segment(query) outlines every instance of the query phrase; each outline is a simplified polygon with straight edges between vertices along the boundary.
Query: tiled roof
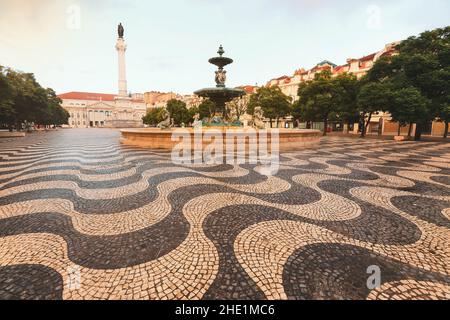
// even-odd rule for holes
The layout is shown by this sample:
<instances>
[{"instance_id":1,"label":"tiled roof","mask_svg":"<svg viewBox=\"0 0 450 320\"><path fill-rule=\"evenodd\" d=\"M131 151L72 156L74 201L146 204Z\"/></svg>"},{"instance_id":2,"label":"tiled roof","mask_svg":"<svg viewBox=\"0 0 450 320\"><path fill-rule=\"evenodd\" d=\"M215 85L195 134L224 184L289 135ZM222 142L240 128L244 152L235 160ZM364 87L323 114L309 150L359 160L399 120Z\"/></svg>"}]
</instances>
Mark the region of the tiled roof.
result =
<instances>
[{"instance_id":1,"label":"tiled roof","mask_svg":"<svg viewBox=\"0 0 450 320\"><path fill-rule=\"evenodd\" d=\"M114 101L114 99L116 95L112 94L95 93L85 92L68 92L57 96L62 99L84 100L108 101Z\"/></svg>"},{"instance_id":2,"label":"tiled roof","mask_svg":"<svg viewBox=\"0 0 450 320\"><path fill-rule=\"evenodd\" d=\"M377 53L373 53L373 54L363 57L358 60L362 61L369 61L373 60L376 54Z\"/></svg>"},{"instance_id":3,"label":"tiled roof","mask_svg":"<svg viewBox=\"0 0 450 320\"><path fill-rule=\"evenodd\" d=\"M333 73L338 73L345 72L346 68L348 68L348 65L341 65L343 66L338 66L333 69Z\"/></svg>"},{"instance_id":4,"label":"tiled roof","mask_svg":"<svg viewBox=\"0 0 450 320\"><path fill-rule=\"evenodd\" d=\"M238 87L244 90L245 91L247 92L245 93L254 93L256 86L249 85L245 85L245 86Z\"/></svg>"},{"instance_id":5,"label":"tiled roof","mask_svg":"<svg viewBox=\"0 0 450 320\"><path fill-rule=\"evenodd\" d=\"M58 95L58 97L62 99L81 100L103 101L114 101L116 96L118 95L112 94L97 93L85 92L70 92ZM143 100L136 100L134 99L131 101L136 102L143 102Z\"/></svg>"},{"instance_id":6,"label":"tiled roof","mask_svg":"<svg viewBox=\"0 0 450 320\"><path fill-rule=\"evenodd\" d=\"M283 80L289 78L289 76L285 75L274 79L271 80Z\"/></svg>"}]
</instances>

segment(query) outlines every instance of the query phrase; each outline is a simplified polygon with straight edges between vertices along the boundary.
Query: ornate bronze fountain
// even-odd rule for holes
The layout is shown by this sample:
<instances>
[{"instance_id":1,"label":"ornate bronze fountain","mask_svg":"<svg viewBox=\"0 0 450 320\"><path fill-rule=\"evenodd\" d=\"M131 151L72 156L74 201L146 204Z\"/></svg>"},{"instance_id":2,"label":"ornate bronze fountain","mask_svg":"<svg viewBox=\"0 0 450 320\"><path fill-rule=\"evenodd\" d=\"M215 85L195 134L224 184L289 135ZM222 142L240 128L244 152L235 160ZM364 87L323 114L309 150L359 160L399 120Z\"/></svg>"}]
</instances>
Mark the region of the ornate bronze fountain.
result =
<instances>
[{"instance_id":1,"label":"ornate bronze fountain","mask_svg":"<svg viewBox=\"0 0 450 320\"><path fill-rule=\"evenodd\" d=\"M194 93L199 96L209 99L216 104L216 124L221 125L227 125L228 116L226 109L226 103L237 97L243 96L246 94L244 90L235 88L228 88L225 86L226 78L226 72L224 69L224 67L234 62L231 58L223 57L223 55L225 52L221 44L218 51L219 56L209 59L209 63L215 65L219 68L215 73L215 77L216 87L202 89L195 92Z\"/></svg>"}]
</instances>

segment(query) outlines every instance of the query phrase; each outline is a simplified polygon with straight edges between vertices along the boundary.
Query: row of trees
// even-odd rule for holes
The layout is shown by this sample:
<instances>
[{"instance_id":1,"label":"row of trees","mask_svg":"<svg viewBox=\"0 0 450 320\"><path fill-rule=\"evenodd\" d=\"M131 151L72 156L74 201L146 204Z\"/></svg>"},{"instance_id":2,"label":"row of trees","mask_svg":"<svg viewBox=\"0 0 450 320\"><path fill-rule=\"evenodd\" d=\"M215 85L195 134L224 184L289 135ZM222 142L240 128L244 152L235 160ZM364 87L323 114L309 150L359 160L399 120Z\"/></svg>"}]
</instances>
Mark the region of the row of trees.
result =
<instances>
[{"instance_id":1,"label":"row of trees","mask_svg":"<svg viewBox=\"0 0 450 320\"><path fill-rule=\"evenodd\" d=\"M326 127L329 120L338 120L349 123L359 122L362 126L361 130L363 137L373 115L377 112L381 111L390 113L394 121L399 123L399 134L402 126L408 126L411 134L412 124L416 124L415 138L419 141L423 129L428 123L434 120L445 122L444 138L448 136L448 125L450 117L450 27L422 33L419 37L411 37L401 43L397 48L398 54L391 57L384 57L378 60L368 74L358 81L353 75L344 74L333 78L329 72L324 72L317 74L314 80L300 85L298 93L300 98L293 106L293 116L304 121L323 121Z\"/></svg>"},{"instance_id":2,"label":"row of trees","mask_svg":"<svg viewBox=\"0 0 450 320\"><path fill-rule=\"evenodd\" d=\"M420 139L424 127L434 119L445 123L445 138L448 134L448 124L450 120L450 27L423 32L419 37L411 37L401 43L397 48L398 54L377 60L372 69L361 80L350 74L343 74L333 77L330 71L324 71L315 75L315 79L300 84L298 91L299 100L293 103L278 87L261 87L254 95L234 100L227 104L228 112L237 119L245 113L253 114L256 106L260 106L271 126L274 120L278 126L279 119L290 115L298 122L324 122L324 135L326 135L329 121L337 121L350 124L359 122L361 129L361 135L365 136L368 126L374 114L378 112L389 112L395 122L399 123L399 135L402 126L408 126L411 135L412 124L416 124L415 139ZM184 101L172 100L166 105L176 125L187 124L193 121L193 117L196 113L200 114L201 119L213 117L216 111L214 103L205 99L199 106L188 110ZM144 119L145 123L155 125L162 120L162 109L153 109Z\"/></svg>"},{"instance_id":3,"label":"row of trees","mask_svg":"<svg viewBox=\"0 0 450 320\"><path fill-rule=\"evenodd\" d=\"M11 130L15 128L19 130L23 128L24 124L31 123L42 125L58 125L67 124L69 116L68 112L61 107L61 101L53 90L49 88L43 88L36 80L33 74L20 72L0 66L0 127L5 127Z\"/></svg>"},{"instance_id":4,"label":"row of trees","mask_svg":"<svg viewBox=\"0 0 450 320\"><path fill-rule=\"evenodd\" d=\"M197 107L187 108L186 103L180 100L172 99L167 102L166 110L170 113L171 120L172 118L175 126L187 125L193 122L193 118L197 112L200 116L200 119L206 119L211 118L215 115L216 111L216 106L211 100L207 99L203 100L201 104ZM150 125L155 126L160 122L164 120L164 108L154 108L149 110L147 114L143 118L144 123Z\"/></svg>"}]
</instances>

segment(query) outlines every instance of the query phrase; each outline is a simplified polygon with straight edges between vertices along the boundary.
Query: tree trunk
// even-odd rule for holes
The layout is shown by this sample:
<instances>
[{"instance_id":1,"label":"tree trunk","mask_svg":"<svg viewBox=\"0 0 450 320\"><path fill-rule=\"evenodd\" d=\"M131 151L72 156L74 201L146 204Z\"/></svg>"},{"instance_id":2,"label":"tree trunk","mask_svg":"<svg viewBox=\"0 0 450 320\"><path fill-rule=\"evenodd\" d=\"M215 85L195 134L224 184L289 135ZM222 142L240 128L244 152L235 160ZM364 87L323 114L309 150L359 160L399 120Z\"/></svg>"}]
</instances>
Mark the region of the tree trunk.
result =
<instances>
[{"instance_id":1,"label":"tree trunk","mask_svg":"<svg viewBox=\"0 0 450 320\"><path fill-rule=\"evenodd\" d=\"M370 112L368 118L367 122L365 122L365 113L364 113L361 124L362 124L361 137L364 138L366 136L367 128L370 122L372 116L372 112Z\"/></svg>"},{"instance_id":2,"label":"tree trunk","mask_svg":"<svg viewBox=\"0 0 450 320\"><path fill-rule=\"evenodd\" d=\"M272 128L272 118L269 118L270 128Z\"/></svg>"},{"instance_id":3,"label":"tree trunk","mask_svg":"<svg viewBox=\"0 0 450 320\"><path fill-rule=\"evenodd\" d=\"M327 135L328 123L328 117L326 117L323 119L324 125L324 129L323 136L326 136Z\"/></svg>"},{"instance_id":4,"label":"tree trunk","mask_svg":"<svg viewBox=\"0 0 450 320\"><path fill-rule=\"evenodd\" d=\"M401 134L401 127L402 127L400 123L398 125L398 136L402 135Z\"/></svg>"},{"instance_id":5,"label":"tree trunk","mask_svg":"<svg viewBox=\"0 0 450 320\"><path fill-rule=\"evenodd\" d=\"M449 120L447 120L443 123L445 124L444 135L443 137L446 138L448 137L448 130L449 132L448 128L449 124Z\"/></svg>"},{"instance_id":6,"label":"tree trunk","mask_svg":"<svg viewBox=\"0 0 450 320\"><path fill-rule=\"evenodd\" d=\"M370 112L368 118L367 122L364 129L365 131L365 135L367 134L367 130L369 126L372 116L372 112Z\"/></svg>"},{"instance_id":7,"label":"tree trunk","mask_svg":"<svg viewBox=\"0 0 450 320\"><path fill-rule=\"evenodd\" d=\"M416 123L416 130L414 139L415 141L419 141L421 140L422 130L422 125L420 123Z\"/></svg>"},{"instance_id":8,"label":"tree trunk","mask_svg":"<svg viewBox=\"0 0 450 320\"><path fill-rule=\"evenodd\" d=\"M361 127L361 138L364 138L365 136L365 119L363 119L361 123L360 121Z\"/></svg>"},{"instance_id":9,"label":"tree trunk","mask_svg":"<svg viewBox=\"0 0 450 320\"><path fill-rule=\"evenodd\" d=\"M411 122L410 121L408 132L408 138L412 137L411 136L413 123Z\"/></svg>"}]
</instances>

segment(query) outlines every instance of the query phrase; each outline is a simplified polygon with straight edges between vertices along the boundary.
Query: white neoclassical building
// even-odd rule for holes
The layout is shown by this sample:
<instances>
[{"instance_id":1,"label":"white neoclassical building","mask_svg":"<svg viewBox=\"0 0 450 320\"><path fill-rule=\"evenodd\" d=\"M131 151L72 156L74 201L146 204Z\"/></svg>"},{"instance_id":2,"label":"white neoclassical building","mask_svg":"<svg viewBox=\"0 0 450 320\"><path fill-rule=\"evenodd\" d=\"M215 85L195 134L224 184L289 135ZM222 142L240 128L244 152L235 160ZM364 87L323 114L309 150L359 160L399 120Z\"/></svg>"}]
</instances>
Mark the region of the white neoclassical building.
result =
<instances>
[{"instance_id":1,"label":"white neoclassical building","mask_svg":"<svg viewBox=\"0 0 450 320\"><path fill-rule=\"evenodd\" d=\"M146 105L143 99L138 95L134 95L124 101L118 100L116 95L112 94L93 93L85 92L70 92L59 95L63 102L62 106L70 113L69 126L75 128L102 127L138 127L142 126L142 118L146 112Z\"/></svg>"},{"instance_id":2,"label":"white neoclassical building","mask_svg":"<svg viewBox=\"0 0 450 320\"><path fill-rule=\"evenodd\" d=\"M125 55L127 46L123 37L123 28L120 24L119 29L119 36L115 47L118 53L118 94L111 94L84 92L69 92L58 95L62 100L62 106L70 113L69 126L74 128L103 127L113 127L117 128L130 127L140 127L143 125L142 118L146 113L146 105L143 94L139 94L127 95L127 89Z\"/></svg>"}]
</instances>

